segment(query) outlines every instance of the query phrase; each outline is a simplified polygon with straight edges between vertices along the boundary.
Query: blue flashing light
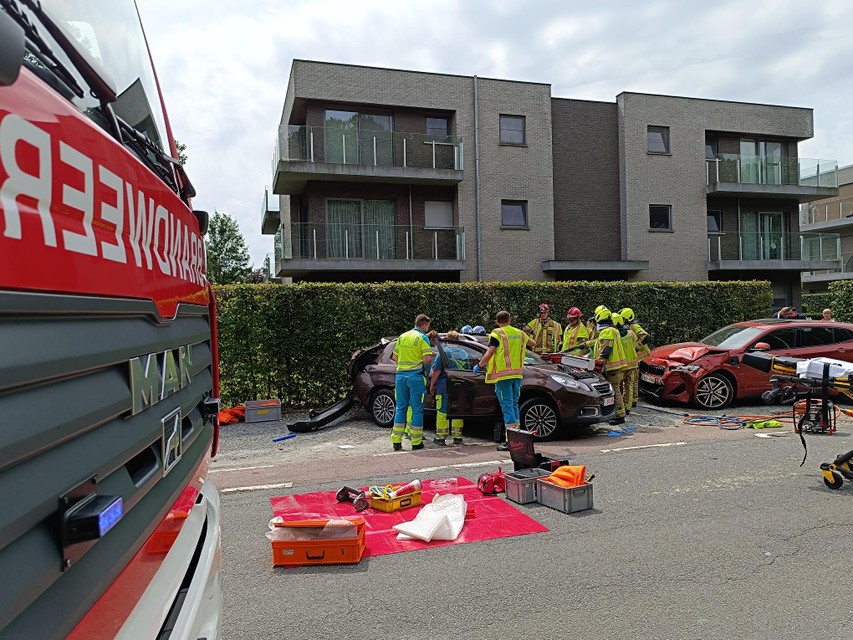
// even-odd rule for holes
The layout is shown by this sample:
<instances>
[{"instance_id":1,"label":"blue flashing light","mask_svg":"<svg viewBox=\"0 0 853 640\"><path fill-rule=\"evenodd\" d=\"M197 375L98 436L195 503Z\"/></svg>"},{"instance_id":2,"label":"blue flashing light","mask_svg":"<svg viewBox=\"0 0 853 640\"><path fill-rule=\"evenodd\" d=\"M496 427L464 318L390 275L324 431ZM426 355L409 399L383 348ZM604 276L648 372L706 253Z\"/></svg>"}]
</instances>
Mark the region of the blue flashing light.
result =
<instances>
[{"instance_id":1,"label":"blue flashing light","mask_svg":"<svg viewBox=\"0 0 853 640\"><path fill-rule=\"evenodd\" d=\"M98 522L99 536L103 536L107 532L120 521L123 516L123 499L120 497L115 499L112 503L98 514Z\"/></svg>"}]
</instances>

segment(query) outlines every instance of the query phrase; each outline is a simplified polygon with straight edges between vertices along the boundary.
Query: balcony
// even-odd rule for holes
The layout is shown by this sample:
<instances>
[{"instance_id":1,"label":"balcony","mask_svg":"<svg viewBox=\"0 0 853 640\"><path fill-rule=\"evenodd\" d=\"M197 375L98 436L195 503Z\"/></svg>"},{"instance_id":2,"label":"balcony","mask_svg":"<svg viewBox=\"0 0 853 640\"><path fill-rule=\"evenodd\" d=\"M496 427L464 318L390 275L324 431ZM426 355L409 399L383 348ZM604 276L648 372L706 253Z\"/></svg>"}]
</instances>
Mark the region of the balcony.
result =
<instances>
[{"instance_id":1,"label":"balcony","mask_svg":"<svg viewBox=\"0 0 853 640\"><path fill-rule=\"evenodd\" d=\"M428 228L404 225L325 223L295 223L283 229L283 255L279 267L279 276L292 276L338 274L345 272L436 272L460 271L464 268L465 252L465 237L463 228Z\"/></svg>"},{"instance_id":2,"label":"balcony","mask_svg":"<svg viewBox=\"0 0 853 640\"><path fill-rule=\"evenodd\" d=\"M708 271L743 270L809 271L840 268L840 235L833 233L801 233L779 232L757 233L742 232L738 233L713 234L708 236Z\"/></svg>"},{"instance_id":3,"label":"balcony","mask_svg":"<svg viewBox=\"0 0 853 640\"><path fill-rule=\"evenodd\" d=\"M266 186L262 206L262 222L261 233L267 235L274 234L277 230L280 224L280 208L279 197L271 192L271 188Z\"/></svg>"},{"instance_id":4,"label":"balcony","mask_svg":"<svg viewBox=\"0 0 853 640\"><path fill-rule=\"evenodd\" d=\"M295 125L279 127L279 136L273 161L274 193L291 195L300 194L309 180L447 185L457 185L463 178L463 144L460 138L449 136L429 136L421 134L379 130L369 131Z\"/></svg>"},{"instance_id":5,"label":"balcony","mask_svg":"<svg viewBox=\"0 0 853 640\"><path fill-rule=\"evenodd\" d=\"M840 280L853 279L853 253L840 253L840 259L836 264L836 268L803 272L802 277L802 283L826 282Z\"/></svg>"},{"instance_id":6,"label":"balcony","mask_svg":"<svg viewBox=\"0 0 853 640\"><path fill-rule=\"evenodd\" d=\"M803 202L838 196L838 172L837 161L784 157L750 156L734 154L719 154L714 158L706 159L706 194L759 198L794 199Z\"/></svg>"},{"instance_id":7,"label":"balcony","mask_svg":"<svg viewBox=\"0 0 853 640\"><path fill-rule=\"evenodd\" d=\"M801 205L800 227L808 226L810 231L838 229L853 227L853 197L828 203Z\"/></svg>"}]
</instances>

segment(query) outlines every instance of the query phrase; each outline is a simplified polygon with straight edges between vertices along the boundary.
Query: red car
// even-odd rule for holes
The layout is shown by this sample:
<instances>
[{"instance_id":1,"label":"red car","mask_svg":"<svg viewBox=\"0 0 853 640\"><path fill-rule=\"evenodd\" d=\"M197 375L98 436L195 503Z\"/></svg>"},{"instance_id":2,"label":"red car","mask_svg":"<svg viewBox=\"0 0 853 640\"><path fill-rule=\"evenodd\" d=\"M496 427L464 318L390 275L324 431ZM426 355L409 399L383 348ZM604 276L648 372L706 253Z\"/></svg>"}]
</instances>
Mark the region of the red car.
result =
<instances>
[{"instance_id":1,"label":"red car","mask_svg":"<svg viewBox=\"0 0 853 640\"><path fill-rule=\"evenodd\" d=\"M688 342L669 345L653 349L646 361L640 363L640 390L646 395L660 399L695 405L707 409L718 409L726 407L736 399L759 396L770 388L769 375L741 363L744 353L751 350L765 351L771 354L799 358L828 357L853 363L853 324L819 321L766 319L737 323L724 327L698 342Z\"/></svg>"}]
</instances>

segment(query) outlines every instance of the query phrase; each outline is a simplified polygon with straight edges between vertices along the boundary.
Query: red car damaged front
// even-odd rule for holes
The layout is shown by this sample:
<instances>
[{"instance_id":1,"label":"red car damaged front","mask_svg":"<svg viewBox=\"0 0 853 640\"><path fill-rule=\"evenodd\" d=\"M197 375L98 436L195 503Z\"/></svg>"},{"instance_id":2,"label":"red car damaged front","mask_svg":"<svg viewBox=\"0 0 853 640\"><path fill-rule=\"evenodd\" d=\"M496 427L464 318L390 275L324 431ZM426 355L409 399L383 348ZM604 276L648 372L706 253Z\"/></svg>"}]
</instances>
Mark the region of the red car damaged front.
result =
<instances>
[{"instance_id":1,"label":"red car damaged front","mask_svg":"<svg viewBox=\"0 0 853 640\"><path fill-rule=\"evenodd\" d=\"M693 402L697 382L710 371L722 368L725 370L728 351L715 349L698 342L683 342L652 349L650 357L640 366L640 385L643 392L658 398L687 403Z\"/></svg>"}]
</instances>

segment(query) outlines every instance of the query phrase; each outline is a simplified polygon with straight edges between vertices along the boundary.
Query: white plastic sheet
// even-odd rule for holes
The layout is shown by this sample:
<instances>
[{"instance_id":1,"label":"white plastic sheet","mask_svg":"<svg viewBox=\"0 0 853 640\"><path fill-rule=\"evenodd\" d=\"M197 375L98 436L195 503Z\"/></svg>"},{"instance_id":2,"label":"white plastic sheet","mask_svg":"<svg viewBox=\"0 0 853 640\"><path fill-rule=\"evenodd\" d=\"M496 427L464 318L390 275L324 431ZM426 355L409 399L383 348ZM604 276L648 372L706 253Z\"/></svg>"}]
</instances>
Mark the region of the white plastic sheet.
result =
<instances>
[{"instance_id":1,"label":"white plastic sheet","mask_svg":"<svg viewBox=\"0 0 853 640\"><path fill-rule=\"evenodd\" d=\"M398 531L397 540L417 539L426 542L434 540L455 540L459 535L464 525L467 509L467 504L463 496L451 494L445 495L436 495L432 502L422 507L414 519L394 526L393 528Z\"/></svg>"},{"instance_id":2,"label":"white plastic sheet","mask_svg":"<svg viewBox=\"0 0 853 640\"><path fill-rule=\"evenodd\" d=\"M797 373L799 377L804 377L816 379L822 379L824 364L829 364L829 377L842 377L853 373L853 364L836 359L821 357L811 359L797 362Z\"/></svg>"}]
</instances>

